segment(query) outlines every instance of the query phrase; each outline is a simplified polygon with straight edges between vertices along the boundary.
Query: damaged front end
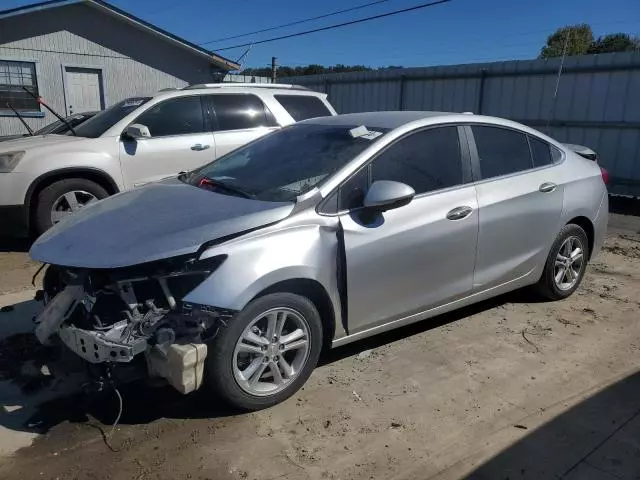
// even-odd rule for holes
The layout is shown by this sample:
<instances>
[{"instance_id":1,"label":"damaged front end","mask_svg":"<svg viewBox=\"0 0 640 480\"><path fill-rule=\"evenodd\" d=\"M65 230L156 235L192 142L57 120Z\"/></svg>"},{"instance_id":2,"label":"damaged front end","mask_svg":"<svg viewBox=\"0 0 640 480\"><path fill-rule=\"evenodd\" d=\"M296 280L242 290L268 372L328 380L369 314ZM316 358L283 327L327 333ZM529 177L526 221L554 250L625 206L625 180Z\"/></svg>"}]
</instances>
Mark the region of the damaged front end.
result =
<instances>
[{"instance_id":1,"label":"damaged front end","mask_svg":"<svg viewBox=\"0 0 640 480\"><path fill-rule=\"evenodd\" d=\"M46 307L37 319L36 335L41 343L46 344L58 337L65 346L94 367L102 368L112 378L111 372L125 366L143 376L164 378L168 383L183 394L196 390L202 385L205 359L207 355L207 340L214 337L218 328L231 318L234 312L186 303L181 300L210 275L227 258L223 255L200 261L185 256L136 266L114 269L85 269L50 266L45 274L44 293Z\"/></svg>"}]
</instances>

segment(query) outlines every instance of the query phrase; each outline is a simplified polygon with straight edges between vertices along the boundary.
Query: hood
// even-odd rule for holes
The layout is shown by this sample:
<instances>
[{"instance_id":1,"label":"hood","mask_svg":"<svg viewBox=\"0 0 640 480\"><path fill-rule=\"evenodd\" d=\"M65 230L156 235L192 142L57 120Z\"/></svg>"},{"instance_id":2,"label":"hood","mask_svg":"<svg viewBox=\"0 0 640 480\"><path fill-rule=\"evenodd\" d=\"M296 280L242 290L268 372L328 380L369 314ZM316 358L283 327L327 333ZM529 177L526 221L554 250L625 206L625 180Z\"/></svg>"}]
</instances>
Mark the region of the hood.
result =
<instances>
[{"instance_id":1,"label":"hood","mask_svg":"<svg viewBox=\"0 0 640 480\"><path fill-rule=\"evenodd\" d=\"M23 134L19 134L15 135L12 135L0 136L0 142L2 142L10 140L19 139L27 136L29 135Z\"/></svg>"},{"instance_id":2,"label":"hood","mask_svg":"<svg viewBox=\"0 0 640 480\"><path fill-rule=\"evenodd\" d=\"M48 135L22 136L2 142L0 146L0 152L4 151L25 150L41 147L48 147L56 144L76 142L86 140L86 137L80 137L64 135L50 134Z\"/></svg>"},{"instance_id":3,"label":"hood","mask_svg":"<svg viewBox=\"0 0 640 480\"><path fill-rule=\"evenodd\" d=\"M84 208L56 225L37 239L30 251L31 258L45 263L82 268L119 268L196 252L203 243L250 229L254 229L287 217L293 209L294 203L265 202L220 194L198 188L173 179L166 182L152 184L113 196Z\"/></svg>"}]
</instances>

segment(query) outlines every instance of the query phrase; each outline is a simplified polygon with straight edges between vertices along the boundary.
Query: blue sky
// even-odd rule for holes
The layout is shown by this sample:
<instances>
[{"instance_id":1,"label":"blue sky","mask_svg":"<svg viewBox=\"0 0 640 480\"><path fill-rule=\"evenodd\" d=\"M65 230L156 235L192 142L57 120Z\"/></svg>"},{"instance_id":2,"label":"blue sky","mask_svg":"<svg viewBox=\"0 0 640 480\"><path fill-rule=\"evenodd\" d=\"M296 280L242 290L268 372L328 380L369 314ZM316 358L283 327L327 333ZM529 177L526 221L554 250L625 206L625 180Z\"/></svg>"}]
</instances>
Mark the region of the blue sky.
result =
<instances>
[{"instance_id":1,"label":"blue sky","mask_svg":"<svg viewBox=\"0 0 640 480\"><path fill-rule=\"evenodd\" d=\"M363 64L374 67L389 65L418 66L532 58L536 56L550 33L564 24L583 23L591 24L596 35L620 31L640 35L640 0L469 0L452 0L450 3L330 31L254 46L245 60L244 66L259 67L268 65L273 54L282 65L331 64ZM113 4L188 40L198 43L269 27L367 3L372 0L326 0L319 2L304 0L111 0ZM345 14L248 37L204 45L211 50L223 47L343 22L423 3L428 0L389 0L384 3ZM1 0L0 9L34 3L22 0ZM222 55L234 60L242 54L244 49L219 51Z\"/></svg>"}]
</instances>

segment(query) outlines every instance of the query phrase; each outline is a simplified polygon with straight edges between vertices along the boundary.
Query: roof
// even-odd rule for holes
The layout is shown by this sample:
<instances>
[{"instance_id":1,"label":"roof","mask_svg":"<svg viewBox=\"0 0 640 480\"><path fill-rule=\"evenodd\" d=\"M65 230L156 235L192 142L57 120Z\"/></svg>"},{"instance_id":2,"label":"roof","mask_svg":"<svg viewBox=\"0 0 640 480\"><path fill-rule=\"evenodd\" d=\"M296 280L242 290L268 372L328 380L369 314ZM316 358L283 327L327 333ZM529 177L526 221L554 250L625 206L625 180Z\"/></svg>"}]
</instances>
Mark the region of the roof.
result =
<instances>
[{"instance_id":1,"label":"roof","mask_svg":"<svg viewBox=\"0 0 640 480\"><path fill-rule=\"evenodd\" d=\"M102 0L50 0L42 2L19 7L0 11L0 20L18 15L22 15L54 8L77 4L83 4L97 9L102 12L118 18L133 25L142 30L146 31L196 54L206 58L218 67L227 70L236 70L240 68L240 65L226 58L216 54L198 45L181 38L154 25L130 14Z\"/></svg>"},{"instance_id":2,"label":"roof","mask_svg":"<svg viewBox=\"0 0 640 480\"><path fill-rule=\"evenodd\" d=\"M369 112L345 114L327 117L320 117L304 121L305 123L309 123L333 125L364 125L379 128L394 129L411 122L427 118L453 115L457 114L450 112L422 111L382 111L378 112Z\"/></svg>"}]
</instances>

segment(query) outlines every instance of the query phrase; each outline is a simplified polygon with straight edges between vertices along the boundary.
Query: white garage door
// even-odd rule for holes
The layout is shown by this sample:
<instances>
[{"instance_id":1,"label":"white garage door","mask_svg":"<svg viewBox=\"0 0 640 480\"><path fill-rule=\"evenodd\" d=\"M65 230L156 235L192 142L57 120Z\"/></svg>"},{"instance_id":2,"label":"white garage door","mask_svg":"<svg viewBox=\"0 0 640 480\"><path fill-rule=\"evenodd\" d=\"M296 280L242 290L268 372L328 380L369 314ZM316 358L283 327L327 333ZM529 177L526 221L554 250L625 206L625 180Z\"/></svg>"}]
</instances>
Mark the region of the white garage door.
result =
<instances>
[{"instance_id":1,"label":"white garage door","mask_svg":"<svg viewBox=\"0 0 640 480\"><path fill-rule=\"evenodd\" d=\"M103 102L103 98L102 75L100 70L70 67L65 67L66 79L67 103L67 112L69 114L100 110L104 107Z\"/></svg>"}]
</instances>

